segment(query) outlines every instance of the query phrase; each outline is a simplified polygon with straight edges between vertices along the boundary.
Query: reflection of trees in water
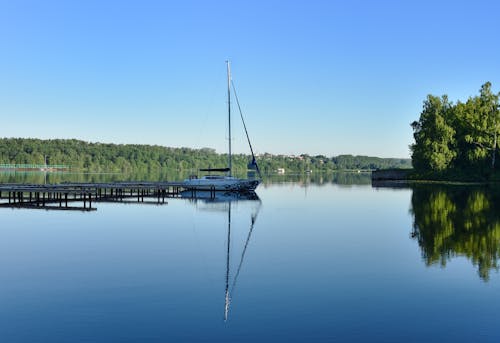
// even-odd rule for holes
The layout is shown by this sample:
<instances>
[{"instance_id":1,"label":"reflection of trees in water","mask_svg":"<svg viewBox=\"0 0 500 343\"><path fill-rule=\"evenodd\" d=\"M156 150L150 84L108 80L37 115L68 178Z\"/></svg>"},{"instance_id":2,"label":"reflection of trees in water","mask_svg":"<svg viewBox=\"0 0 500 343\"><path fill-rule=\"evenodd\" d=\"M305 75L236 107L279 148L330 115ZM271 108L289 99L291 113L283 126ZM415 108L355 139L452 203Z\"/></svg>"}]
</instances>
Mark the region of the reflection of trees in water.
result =
<instances>
[{"instance_id":1,"label":"reflection of trees in water","mask_svg":"<svg viewBox=\"0 0 500 343\"><path fill-rule=\"evenodd\" d=\"M415 216L411 237L418 241L424 259L427 265L439 263L443 266L454 256L465 256L472 261L473 265L478 267L479 278L488 281L491 269L498 270L498 261L500 254L500 189L488 187L473 187L417 186L413 189L411 213Z\"/></svg>"},{"instance_id":2,"label":"reflection of trees in water","mask_svg":"<svg viewBox=\"0 0 500 343\"><path fill-rule=\"evenodd\" d=\"M301 174L269 175L264 178L264 184L291 183L297 183L305 185L309 184L316 185L336 184L345 185L371 185L371 174L363 172L362 173L350 172L334 172L332 173L321 173Z\"/></svg>"},{"instance_id":3,"label":"reflection of trees in water","mask_svg":"<svg viewBox=\"0 0 500 343\"><path fill-rule=\"evenodd\" d=\"M0 183L25 183L36 184L70 182L97 182L138 181L180 181L185 179L191 174L197 174L197 171L190 172L164 169L166 170L139 170L132 173L85 173L49 172L47 173L39 171L25 172L0 172ZM294 174L276 175L265 175L263 181L264 185L280 183L296 183L304 185L312 184L317 185L335 184L346 185L367 185L371 184L371 173L341 172L328 173ZM235 176L242 177L246 177L245 174Z\"/></svg>"},{"instance_id":4,"label":"reflection of trees in water","mask_svg":"<svg viewBox=\"0 0 500 343\"><path fill-rule=\"evenodd\" d=\"M130 181L161 181L165 180L172 181L177 181L182 180L190 175L186 172L181 172L174 170L139 170L132 173L90 173L68 172L18 171L0 172L0 183L17 183L42 184L46 183L51 184L66 182L87 182L92 183L107 182Z\"/></svg>"}]
</instances>

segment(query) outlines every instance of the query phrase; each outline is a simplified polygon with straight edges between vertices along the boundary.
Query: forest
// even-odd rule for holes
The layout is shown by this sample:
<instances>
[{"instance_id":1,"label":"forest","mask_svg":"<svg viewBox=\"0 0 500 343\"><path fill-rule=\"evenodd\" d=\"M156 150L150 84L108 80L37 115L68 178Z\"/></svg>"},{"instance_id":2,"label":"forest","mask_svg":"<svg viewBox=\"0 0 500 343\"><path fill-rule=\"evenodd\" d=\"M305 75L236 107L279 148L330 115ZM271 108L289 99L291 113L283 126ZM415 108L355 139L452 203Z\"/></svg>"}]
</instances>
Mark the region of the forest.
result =
<instances>
[{"instance_id":1,"label":"forest","mask_svg":"<svg viewBox=\"0 0 500 343\"><path fill-rule=\"evenodd\" d=\"M412 162L417 176L421 178L438 178L462 180L500 180L498 139L500 134L500 116L499 101L500 93L493 94L490 81L481 86L478 96L471 97L465 102L458 101L455 104L448 99L447 95L440 96L428 95L423 105L419 120L411 123L414 133L415 143L410 146L412 154Z\"/></svg>"},{"instance_id":2,"label":"forest","mask_svg":"<svg viewBox=\"0 0 500 343\"><path fill-rule=\"evenodd\" d=\"M196 149L143 145L94 143L71 139L59 139L45 140L29 138L2 138L0 142L0 164L42 164L46 163L52 165L67 165L74 171L99 172L119 172L130 173L138 171L167 169L181 171L195 171L201 168L218 168L227 166L227 154L218 154L214 149L206 148ZM311 171L358 170L370 170L382 168L412 168L410 159L384 158L363 156L341 155L334 157L328 157L321 155L312 156L305 154L295 156L279 155L266 153L256 157L262 173L269 174L276 172L278 168L284 168L287 173L299 173ZM251 159L249 155L237 154L233 156L233 168L235 173L246 173L248 163Z\"/></svg>"}]
</instances>

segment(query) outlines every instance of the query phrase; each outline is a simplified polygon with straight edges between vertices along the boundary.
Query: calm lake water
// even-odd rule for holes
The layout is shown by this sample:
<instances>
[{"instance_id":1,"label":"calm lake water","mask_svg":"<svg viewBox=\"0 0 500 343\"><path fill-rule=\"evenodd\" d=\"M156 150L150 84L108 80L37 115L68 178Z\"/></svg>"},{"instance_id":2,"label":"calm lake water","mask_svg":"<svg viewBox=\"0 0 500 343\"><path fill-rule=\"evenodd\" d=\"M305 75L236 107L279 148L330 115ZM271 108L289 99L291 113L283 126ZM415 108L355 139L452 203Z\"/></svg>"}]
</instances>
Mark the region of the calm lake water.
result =
<instances>
[{"instance_id":1,"label":"calm lake water","mask_svg":"<svg viewBox=\"0 0 500 343\"><path fill-rule=\"evenodd\" d=\"M257 188L258 200L209 201L186 199L169 199L165 205L96 203L94 212L54 211L0 208L0 342L377 342L499 342L500 280L498 269L500 250L500 191L491 187L421 185L413 188L372 187L368 174L334 174L305 180L300 178L274 178Z\"/></svg>"}]
</instances>

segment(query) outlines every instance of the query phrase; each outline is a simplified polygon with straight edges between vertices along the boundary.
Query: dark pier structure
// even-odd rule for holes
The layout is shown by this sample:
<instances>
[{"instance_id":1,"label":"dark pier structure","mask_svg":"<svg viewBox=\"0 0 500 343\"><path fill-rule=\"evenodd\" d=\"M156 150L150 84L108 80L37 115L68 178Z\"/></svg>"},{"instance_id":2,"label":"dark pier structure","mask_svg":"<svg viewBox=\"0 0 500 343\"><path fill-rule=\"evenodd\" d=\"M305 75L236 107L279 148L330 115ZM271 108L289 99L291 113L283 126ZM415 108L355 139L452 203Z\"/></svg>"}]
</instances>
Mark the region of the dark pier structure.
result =
<instances>
[{"instance_id":1,"label":"dark pier structure","mask_svg":"<svg viewBox=\"0 0 500 343\"><path fill-rule=\"evenodd\" d=\"M155 204L160 205L166 203L165 198L179 197L181 192L185 189L180 182L113 182L111 183L67 183L42 185L34 184L0 184L0 207L41 209L52 210L67 210L90 211L97 210L93 205L97 202L111 202L134 203Z\"/></svg>"}]
</instances>

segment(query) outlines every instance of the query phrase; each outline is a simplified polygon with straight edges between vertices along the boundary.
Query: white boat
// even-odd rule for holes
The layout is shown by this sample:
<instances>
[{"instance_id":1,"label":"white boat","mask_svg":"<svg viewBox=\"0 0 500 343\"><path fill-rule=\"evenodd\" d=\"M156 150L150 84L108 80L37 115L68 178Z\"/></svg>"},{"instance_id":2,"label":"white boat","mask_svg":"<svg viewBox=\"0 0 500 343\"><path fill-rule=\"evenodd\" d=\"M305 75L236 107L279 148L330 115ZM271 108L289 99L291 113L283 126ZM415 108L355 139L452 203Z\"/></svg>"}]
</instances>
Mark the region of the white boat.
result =
<instances>
[{"instance_id":1,"label":"white boat","mask_svg":"<svg viewBox=\"0 0 500 343\"><path fill-rule=\"evenodd\" d=\"M226 191L243 192L254 191L260 183L260 173L255 158L246 127L241 111L236 93L235 95L248 142L251 151L252 161L248 166L256 170L259 176L259 179L253 178L249 178L245 179L232 176L231 132L231 85L234 91L234 84L232 84L230 66L229 61L226 61L227 67L227 78L228 88L227 92L228 96L228 130L229 134L228 145L228 166L225 168L216 168L200 169L200 171L217 172L222 172L226 174L213 175L213 174L205 175L201 177L193 176L183 181L183 187L189 190L214 191Z\"/></svg>"},{"instance_id":2,"label":"white boat","mask_svg":"<svg viewBox=\"0 0 500 343\"><path fill-rule=\"evenodd\" d=\"M184 180L183 184L185 188L206 191L235 191L239 192L250 191L254 191L261 181L257 179L243 179L225 175L206 175L199 178L193 177Z\"/></svg>"}]
</instances>

